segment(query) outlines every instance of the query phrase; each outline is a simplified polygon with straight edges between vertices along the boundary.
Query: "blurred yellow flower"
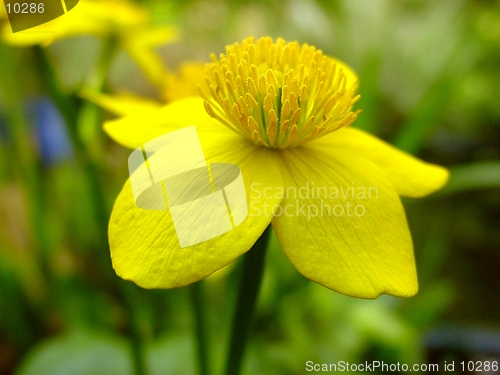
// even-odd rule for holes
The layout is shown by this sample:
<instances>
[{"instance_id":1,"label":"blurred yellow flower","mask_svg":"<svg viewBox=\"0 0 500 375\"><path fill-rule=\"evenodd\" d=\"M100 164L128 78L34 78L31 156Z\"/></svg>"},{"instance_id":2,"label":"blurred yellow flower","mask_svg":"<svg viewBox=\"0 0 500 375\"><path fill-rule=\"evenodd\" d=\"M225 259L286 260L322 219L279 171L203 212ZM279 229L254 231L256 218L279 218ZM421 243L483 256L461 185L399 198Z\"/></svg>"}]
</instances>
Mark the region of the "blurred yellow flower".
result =
<instances>
[{"instance_id":1,"label":"blurred yellow flower","mask_svg":"<svg viewBox=\"0 0 500 375\"><path fill-rule=\"evenodd\" d=\"M2 21L6 19L7 19L8 16L7 15L5 7L1 6L0 7L0 21Z\"/></svg>"},{"instance_id":2,"label":"blurred yellow flower","mask_svg":"<svg viewBox=\"0 0 500 375\"><path fill-rule=\"evenodd\" d=\"M145 9L134 3L126 0L80 0L78 4L70 11L64 15L44 24L16 33L11 32L8 22L4 23L2 30L2 38L5 43L17 46L29 46L38 45L47 46L60 39L82 35L91 35L103 38L116 38L121 47L125 49L145 73L152 83L158 85L164 76L164 72L162 63L158 56L153 52L154 47L173 39L175 35L174 29L167 27L152 27L149 17Z\"/></svg>"},{"instance_id":3,"label":"blurred yellow flower","mask_svg":"<svg viewBox=\"0 0 500 375\"><path fill-rule=\"evenodd\" d=\"M181 65L178 73L167 72L165 76L164 83L162 87L162 97L166 102L170 102L184 98L199 95L198 86L205 78L205 64L194 62L188 62Z\"/></svg>"},{"instance_id":4,"label":"blurred yellow flower","mask_svg":"<svg viewBox=\"0 0 500 375\"><path fill-rule=\"evenodd\" d=\"M160 99L156 100L151 98L140 97L128 92L116 94L106 94L94 92L84 87L80 94L86 99L92 101L113 114L120 116L130 115L158 108L167 103L190 97L199 96L198 87L199 83L203 81L205 73L205 64L194 62L188 62L181 65L178 73L176 73L166 70L164 77L158 87Z\"/></svg>"},{"instance_id":5,"label":"blurred yellow flower","mask_svg":"<svg viewBox=\"0 0 500 375\"><path fill-rule=\"evenodd\" d=\"M271 222L286 256L304 276L330 289L355 297L374 298L383 293L406 297L414 295L418 288L411 236L399 196L422 197L442 188L449 175L444 168L423 162L360 130L349 127L359 113L350 110L356 100L357 76L349 67L308 45L265 38L255 41L251 38L228 47L219 59L212 54L212 63L207 65L205 81L200 81L202 97L180 100L157 110L144 112L106 123L105 131L125 147L136 148L161 135L195 124L207 162L233 163L241 169L247 194L248 216L242 223L223 235L186 248L180 247L170 213L166 211L147 211L136 206L129 180L116 200L109 224L109 237L113 266L119 276L146 288L167 288L183 286L204 278L223 267L248 250Z\"/></svg>"}]
</instances>

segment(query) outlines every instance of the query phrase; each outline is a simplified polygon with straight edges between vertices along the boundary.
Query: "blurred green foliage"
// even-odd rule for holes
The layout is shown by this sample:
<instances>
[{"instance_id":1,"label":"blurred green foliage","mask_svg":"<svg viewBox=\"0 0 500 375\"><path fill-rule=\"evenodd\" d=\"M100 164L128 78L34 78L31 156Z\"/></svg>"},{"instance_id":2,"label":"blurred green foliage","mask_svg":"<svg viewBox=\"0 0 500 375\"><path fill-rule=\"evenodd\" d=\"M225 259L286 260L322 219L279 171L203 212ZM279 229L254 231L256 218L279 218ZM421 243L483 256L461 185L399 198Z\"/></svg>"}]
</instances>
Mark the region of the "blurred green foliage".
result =
<instances>
[{"instance_id":1,"label":"blurred green foliage","mask_svg":"<svg viewBox=\"0 0 500 375\"><path fill-rule=\"evenodd\" d=\"M157 48L164 62L173 71L184 61L207 61L210 52L222 52L224 46L247 37L269 35L311 44L351 64L359 74L361 99L356 106L364 110L354 124L423 159L449 167L453 175L445 190L420 201L404 200L415 247L420 286L419 295L406 301L384 296L372 302L338 295L302 278L284 257L275 238L271 241L252 342L244 367L247 374L303 374L308 360L318 363L381 361L392 363L442 363L444 359L500 359L500 308L500 106L497 92L500 85L500 5L499 1L443 0L438 2L419 0L281 0L246 2L238 0L192 0L184 1L142 0L157 24L177 25L181 36L177 42ZM0 374L133 374L131 341L143 343L144 357L151 374L194 374L196 367L192 312L188 288L149 292L117 279L112 270L106 241L107 219L114 199L127 176L126 161L129 152L112 143L101 131L86 132L84 148L92 144L89 161L78 150L48 164L35 126L39 113L30 114L29 104L51 95L37 48L13 48L0 45ZM83 106L78 90L97 62L101 42L87 36L58 41L46 51L55 67L59 84L73 106ZM206 307L205 316L210 334L212 366L221 372L237 285L238 263L230 272L204 280ZM152 97L154 92L136 66L120 51L111 67L106 91L126 90ZM479 349L467 340L452 347L439 334L429 341L429 333L441 327L496 333L488 347ZM101 185L104 196L97 198L95 182ZM75 131L64 117L69 134Z\"/></svg>"}]
</instances>

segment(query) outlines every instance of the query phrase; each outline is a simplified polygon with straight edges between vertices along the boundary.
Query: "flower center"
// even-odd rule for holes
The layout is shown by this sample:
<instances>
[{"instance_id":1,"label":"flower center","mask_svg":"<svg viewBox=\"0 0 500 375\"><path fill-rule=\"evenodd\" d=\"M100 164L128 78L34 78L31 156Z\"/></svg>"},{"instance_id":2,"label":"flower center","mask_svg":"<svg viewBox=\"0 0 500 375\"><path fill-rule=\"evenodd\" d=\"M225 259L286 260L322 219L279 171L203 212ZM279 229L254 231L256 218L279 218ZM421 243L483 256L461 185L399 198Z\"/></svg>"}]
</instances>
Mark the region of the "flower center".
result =
<instances>
[{"instance_id":1,"label":"flower center","mask_svg":"<svg viewBox=\"0 0 500 375\"><path fill-rule=\"evenodd\" d=\"M207 64L205 71L206 85L199 90L205 102L205 108L209 115L258 145L281 149L297 146L320 137L352 123L360 111L352 112L351 107L359 99L359 95L354 97L357 87L357 78L354 72L344 64L325 55L314 47L306 44L301 46L298 42L287 43L279 38L275 44L271 38L267 37L254 42L253 38L245 39L241 45L237 43L226 48L226 54L221 54L218 60L213 53L211 57L212 63Z\"/></svg>"}]
</instances>

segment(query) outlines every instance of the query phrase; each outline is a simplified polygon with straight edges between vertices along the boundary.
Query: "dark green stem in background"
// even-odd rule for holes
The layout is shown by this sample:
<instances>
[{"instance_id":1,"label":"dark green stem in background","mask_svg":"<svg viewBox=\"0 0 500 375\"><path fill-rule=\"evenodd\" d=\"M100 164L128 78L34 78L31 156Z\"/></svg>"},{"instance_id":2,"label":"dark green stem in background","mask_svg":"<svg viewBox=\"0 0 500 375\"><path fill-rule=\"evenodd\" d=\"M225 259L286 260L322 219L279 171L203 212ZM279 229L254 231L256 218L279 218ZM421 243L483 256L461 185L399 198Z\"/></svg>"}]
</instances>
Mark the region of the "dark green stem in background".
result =
<instances>
[{"instance_id":1,"label":"dark green stem in background","mask_svg":"<svg viewBox=\"0 0 500 375\"><path fill-rule=\"evenodd\" d=\"M8 117L8 134L11 141L8 145L11 149L11 155L15 156L10 162L24 189L29 206L31 222L35 236L38 255L42 273L46 278L50 278L50 268L48 261L51 248L51 243L48 228L46 201L44 191L44 182L36 149L32 143L32 133L23 106L22 95L20 83L16 81L17 63L14 51L0 43L0 80L5 91L3 98L6 105L5 110Z\"/></svg>"},{"instance_id":2,"label":"dark green stem in background","mask_svg":"<svg viewBox=\"0 0 500 375\"><path fill-rule=\"evenodd\" d=\"M60 112L66 123L73 143L76 139L74 133L76 126L78 109L76 101L63 93L60 87L59 81L55 73L51 62L45 51L42 47L34 46L33 50L40 76L41 82L52 100ZM74 145L77 155L81 148Z\"/></svg>"},{"instance_id":3,"label":"dark green stem in background","mask_svg":"<svg viewBox=\"0 0 500 375\"><path fill-rule=\"evenodd\" d=\"M143 331L141 328L141 315L138 307L135 302L140 300L140 296L137 295L141 290L135 285L127 281L118 280L118 286L127 308L127 312L128 328L130 329L132 353L133 358L134 374L137 375L148 375L149 373L146 361L144 347L144 339Z\"/></svg>"},{"instance_id":4,"label":"dark green stem in background","mask_svg":"<svg viewBox=\"0 0 500 375\"><path fill-rule=\"evenodd\" d=\"M35 54L40 72L40 77L50 96L65 120L72 145L79 163L82 167L89 185L89 190L95 203L96 217L98 225L107 227L108 215L107 204L100 180L100 169L89 151L87 146L79 134L79 129L83 121L94 122L88 125L95 127L100 126L99 119L97 115L98 108L93 103L85 102L79 108L77 102L63 92L60 85L59 80L49 57L44 49L40 47L34 47ZM116 49L112 46L107 44L103 46L103 53L98 62L95 71L88 79L89 83L97 90L101 90L105 83L107 73ZM100 241L107 240L106 238L101 238Z\"/></svg>"},{"instance_id":5,"label":"dark green stem in background","mask_svg":"<svg viewBox=\"0 0 500 375\"><path fill-rule=\"evenodd\" d=\"M96 255L104 274L110 274L112 269L107 246L107 232L109 213L109 209L102 179L103 174L98 163L98 159L93 155L95 151L94 144L98 139L100 133L101 119L101 109L93 103L85 101L80 104L69 95L65 94L61 87L56 73L48 55L45 50L39 47L35 47L35 53L40 71L41 80L65 120L73 147L78 161L83 170L94 205L96 223L100 229L99 244ZM113 275L112 277L127 309L135 373L137 375L148 375L144 357L142 334L140 324L140 317L134 304L136 290L136 286L121 280ZM105 85L109 69L116 51L116 43L112 39L103 45L103 49L95 69L88 78L86 83L87 87L96 92L100 92ZM85 139L82 135L82 129L87 129L96 138Z\"/></svg>"},{"instance_id":6,"label":"dark green stem in background","mask_svg":"<svg viewBox=\"0 0 500 375\"><path fill-rule=\"evenodd\" d=\"M46 294L52 277L50 260L52 247L48 216L46 193L46 182L43 175L40 160L33 143L33 133L23 105L23 84L19 81L20 71L19 57L16 50L0 43L0 87L7 123L6 129L7 135L6 150L0 150L0 157L6 157L6 165L16 181L16 187L19 186L27 206L30 230L34 235L33 242L37 262L41 275L39 288L40 294ZM4 268L2 273L0 282L2 286L3 300L10 302L2 311L3 326L7 328L5 334L11 337L17 349L21 352L28 350L35 339L43 334L40 329L33 324L33 317L26 308L23 285L14 274L9 275L8 268ZM35 302L38 309L47 315L51 313L44 305Z\"/></svg>"},{"instance_id":7,"label":"dark green stem in background","mask_svg":"<svg viewBox=\"0 0 500 375\"><path fill-rule=\"evenodd\" d=\"M189 286L189 289L193 311L194 323L195 321L194 327L197 346L197 352L199 372L200 375L207 375L211 374L210 367L208 344L208 339L206 323L206 314L203 285L202 282L198 282Z\"/></svg>"},{"instance_id":8,"label":"dark green stem in background","mask_svg":"<svg viewBox=\"0 0 500 375\"><path fill-rule=\"evenodd\" d=\"M264 272L264 263L266 250L271 230L270 225L263 233L254 245L245 255L243 261L243 268L239 288L235 314L233 320L232 332L228 352L225 375L236 375L240 374L243 362L247 341L252 324L257 299Z\"/></svg>"}]
</instances>

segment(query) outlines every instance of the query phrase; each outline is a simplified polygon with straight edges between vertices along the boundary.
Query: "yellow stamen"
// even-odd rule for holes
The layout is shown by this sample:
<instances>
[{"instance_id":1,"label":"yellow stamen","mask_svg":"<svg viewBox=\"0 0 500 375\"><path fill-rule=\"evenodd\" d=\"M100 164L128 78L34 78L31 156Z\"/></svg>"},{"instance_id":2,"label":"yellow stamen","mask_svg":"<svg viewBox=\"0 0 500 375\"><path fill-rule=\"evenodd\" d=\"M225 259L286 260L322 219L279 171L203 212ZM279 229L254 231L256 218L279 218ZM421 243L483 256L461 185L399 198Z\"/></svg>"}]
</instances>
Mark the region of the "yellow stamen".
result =
<instances>
[{"instance_id":1,"label":"yellow stamen","mask_svg":"<svg viewBox=\"0 0 500 375\"><path fill-rule=\"evenodd\" d=\"M221 54L219 59L212 53L211 58L212 62L206 65L206 87L200 86L200 92L205 101L207 113L231 129L246 137L256 144L272 148L280 148L295 147L351 124L356 118L360 111L351 112L352 105L360 98L355 96L357 81L352 75L347 75L337 61L325 55L314 47L305 44L301 46L298 42L287 43L280 38L274 44L270 37L260 39L256 42L251 38L244 40L241 45L237 43L226 48L226 54Z\"/></svg>"}]
</instances>

